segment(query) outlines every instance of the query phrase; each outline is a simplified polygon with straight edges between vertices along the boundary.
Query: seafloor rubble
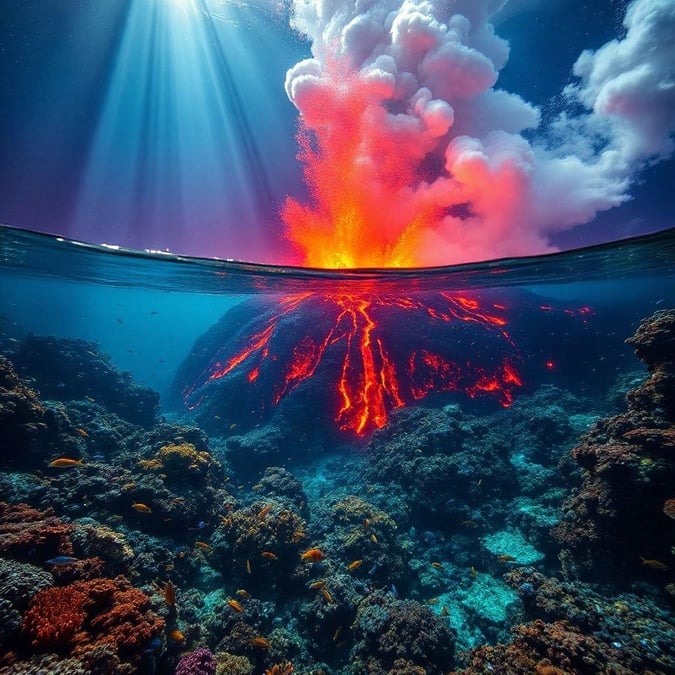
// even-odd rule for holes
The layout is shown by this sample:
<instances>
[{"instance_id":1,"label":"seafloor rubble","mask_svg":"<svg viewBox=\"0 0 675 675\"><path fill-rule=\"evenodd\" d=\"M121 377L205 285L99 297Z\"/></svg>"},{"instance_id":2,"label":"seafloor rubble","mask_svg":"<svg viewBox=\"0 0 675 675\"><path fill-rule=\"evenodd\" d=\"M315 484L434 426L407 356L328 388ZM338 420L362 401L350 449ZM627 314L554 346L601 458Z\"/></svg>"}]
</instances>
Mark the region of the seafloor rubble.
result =
<instances>
[{"instance_id":1,"label":"seafloor rubble","mask_svg":"<svg viewBox=\"0 0 675 675\"><path fill-rule=\"evenodd\" d=\"M0 675L51 673L264 674L409 675L457 672L554 675L580 673L667 673L675 671L673 559L675 503L673 457L675 402L675 312L664 311L643 322L630 343L648 367L648 376L623 373L606 399L585 398L550 383L517 400L511 408L478 416L449 401L444 407L402 409L364 445L335 447L287 421L211 439L200 429L158 415L156 395L121 373L91 343L30 337L0 359ZM614 408L628 390L625 411Z\"/></svg>"}]
</instances>

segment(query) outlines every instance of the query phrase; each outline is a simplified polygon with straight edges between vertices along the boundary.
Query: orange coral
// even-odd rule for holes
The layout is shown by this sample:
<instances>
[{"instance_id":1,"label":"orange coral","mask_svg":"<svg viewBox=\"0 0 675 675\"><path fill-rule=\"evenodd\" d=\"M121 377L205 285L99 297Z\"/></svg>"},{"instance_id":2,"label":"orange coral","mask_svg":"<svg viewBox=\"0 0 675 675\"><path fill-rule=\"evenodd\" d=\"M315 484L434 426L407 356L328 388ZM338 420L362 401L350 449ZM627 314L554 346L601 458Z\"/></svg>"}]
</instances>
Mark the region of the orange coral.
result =
<instances>
[{"instance_id":1,"label":"orange coral","mask_svg":"<svg viewBox=\"0 0 675 675\"><path fill-rule=\"evenodd\" d=\"M62 646L70 644L77 633L82 627L87 615L87 608L91 603L86 594L82 592L73 586L62 588L52 587L41 590L33 597L30 606L23 619L22 630L30 636L33 646L43 648Z\"/></svg>"},{"instance_id":2,"label":"orange coral","mask_svg":"<svg viewBox=\"0 0 675 675\"><path fill-rule=\"evenodd\" d=\"M264 675L291 675L294 670L292 663L287 661L279 664L275 664L270 668L269 668L264 671Z\"/></svg>"},{"instance_id":3,"label":"orange coral","mask_svg":"<svg viewBox=\"0 0 675 675\"><path fill-rule=\"evenodd\" d=\"M34 597L23 621L23 631L31 637L34 646L44 648L59 646L72 648L71 656L86 658L95 650L104 648L115 657L119 656L134 665L143 646L164 629L164 621L149 610L150 598L140 590L132 587L128 580L120 576L114 579L99 578L88 581L79 581L63 588L52 587L39 592Z\"/></svg>"}]
</instances>

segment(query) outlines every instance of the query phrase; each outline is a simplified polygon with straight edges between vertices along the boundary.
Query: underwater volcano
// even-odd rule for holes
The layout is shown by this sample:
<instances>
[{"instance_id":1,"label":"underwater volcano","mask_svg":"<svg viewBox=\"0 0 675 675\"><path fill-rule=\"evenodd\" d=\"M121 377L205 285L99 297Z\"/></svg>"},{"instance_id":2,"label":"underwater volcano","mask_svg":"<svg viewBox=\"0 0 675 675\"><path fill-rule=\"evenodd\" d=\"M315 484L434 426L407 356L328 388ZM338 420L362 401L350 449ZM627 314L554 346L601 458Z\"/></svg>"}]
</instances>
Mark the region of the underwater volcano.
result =
<instances>
[{"instance_id":1,"label":"underwater volcano","mask_svg":"<svg viewBox=\"0 0 675 675\"><path fill-rule=\"evenodd\" d=\"M525 292L494 291L477 293L443 291L407 294L311 293L282 297L255 297L229 310L217 324L199 338L178 372L174 391L203 427L216 432L239 431L282 413L286 419L309 420L360 437L385 425L392 410L429 398L444 403L456 401L471 406L509 406L520 391L532 389L543 381L569 379L582 388L597 385L603 371L611 371L613 359L593 353L589 332L598 330L591 308L557 306Z\"/></svg>"}]
</instances>

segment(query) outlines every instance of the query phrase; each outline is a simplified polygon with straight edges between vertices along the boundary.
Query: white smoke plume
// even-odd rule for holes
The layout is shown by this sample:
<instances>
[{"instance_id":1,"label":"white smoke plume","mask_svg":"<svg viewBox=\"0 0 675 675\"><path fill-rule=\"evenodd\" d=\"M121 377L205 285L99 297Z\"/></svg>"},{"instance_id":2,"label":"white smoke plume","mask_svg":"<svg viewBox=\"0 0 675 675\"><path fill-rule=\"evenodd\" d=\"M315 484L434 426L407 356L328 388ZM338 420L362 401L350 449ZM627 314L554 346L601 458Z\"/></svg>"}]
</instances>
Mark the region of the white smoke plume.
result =
<instances>
[{"instance_id":1,"label":"white smoke plume","mask_svg":"<svg viewBox=\"0 0 675 675\"><path fill-rule=\"evenodd\" d=\"M287 74L285 91L299 110L304 127L315 134L324 168L309 173L316 205L291 208L290 239L302 240L302 227L330 230L332 210L319 203L338 189L329 183L344 182L346 191L361 191L362 235L352 245L369 246L377 235L388 252L414 247L414 254L400 256L404 264L445 264L550 251L549 234L590 221L596 213L629 200L631 181L643 166L672 155L675 126L675 0L633 0L624 17L625 35L594 51L583 51L573 68L574 82L562 92L569 105L552 124L542 129L540 111L516 94L498 89L499 73L509 58L509 44L497 35L492 24L506 0L294 0L293 26L311 39L313 57L296 64ZM327 212L307 226L302 219L308 208ZM342 246L324 231L320 238L325 246Z\"/></svg>"}]
</instances>

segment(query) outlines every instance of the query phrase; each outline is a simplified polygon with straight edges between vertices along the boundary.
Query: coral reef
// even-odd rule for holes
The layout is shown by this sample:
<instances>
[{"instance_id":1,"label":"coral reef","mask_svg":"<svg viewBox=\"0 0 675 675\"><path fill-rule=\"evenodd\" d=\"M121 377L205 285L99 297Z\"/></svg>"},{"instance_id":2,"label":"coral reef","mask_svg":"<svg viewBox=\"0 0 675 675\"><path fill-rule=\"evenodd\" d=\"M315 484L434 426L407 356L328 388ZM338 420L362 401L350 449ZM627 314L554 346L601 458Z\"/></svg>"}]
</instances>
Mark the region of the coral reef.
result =
<instances>
[{"instance_id":1,"label":"coral reef","mask_svg":"<svg viewBox=\"0 0 675 675\"><path fill-rule=\"evenodd\" d=\"M82 340L62 339L46 336L28 335L20 344L13 356L15 367L21 376L34 378L42 398L62 401L92 399L112 412L133 423L148 427L155 421L159 402L158 394L147 388L134 384L131 375L115 368L108 356L99 352L96 344Z\"/></svg>"},{"instance_id":2,"label":"coral reef","mask_svg":"<svg viewBox=\"0 0 675 675\"><path fill-rule=\"evenodd\" d=\"M488 672L524 675L531 673L547 672L545 668L556 668L565 673L590 672L607 672L622 675L639 672L666 674L675 668L675 652L670 637L673 629L668 610L646 597L629 594L606 597L585 584L559 581L528 568L520 568L506 575L507 581L519 594L530 622L514 627L512 640L507 644L481 647L463 655L462 660L466 667L459 672L470 675Z\"/></svg>"},{"instance_id":3,"label":"coral reef","mask_svg":"<svg viewBox=\"0 0 675 675\"><path fill-rule=\"evenodd\" d=\"M628 409L624 413L599 421L572 451L572 456L583 470L582 482L563 506L564 516L553 532L563 547L561 557L566 576L602 579L639 576L666 581L671 579L671 549L675 540L675 523L664 512L668 499L672 498L675 471L675 310L659 312L642 322L634 337L628 340L649 369L649 378L627 395Z\"/></svg>"},{"instance_id":4,"label":"coral reef","mask_svg":"<svg viewBox=\"0 0 675 675\"><path fill-rule=\"evenodd\" d=\"M217 662L213 654L206 648L200 648L183 656L176 666L175 675L216 675Z\"/></svg>"},{"instance_id":5,"label":"coral reef","mask_svg":"<svg viewBox=\"0 0 675 675\"><path fill-rule=\"evenodd\" d=\"M381 675L392 672L415 672L412 668L433 675L447 672L453 662L454 638L444 621L428 609L416 602L395 600L389 593L372 593L359 606L353 628L355 644L352 654L353 663L351 673L366 672Z\"/></svg>"}]
</instances>

